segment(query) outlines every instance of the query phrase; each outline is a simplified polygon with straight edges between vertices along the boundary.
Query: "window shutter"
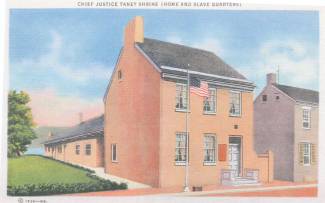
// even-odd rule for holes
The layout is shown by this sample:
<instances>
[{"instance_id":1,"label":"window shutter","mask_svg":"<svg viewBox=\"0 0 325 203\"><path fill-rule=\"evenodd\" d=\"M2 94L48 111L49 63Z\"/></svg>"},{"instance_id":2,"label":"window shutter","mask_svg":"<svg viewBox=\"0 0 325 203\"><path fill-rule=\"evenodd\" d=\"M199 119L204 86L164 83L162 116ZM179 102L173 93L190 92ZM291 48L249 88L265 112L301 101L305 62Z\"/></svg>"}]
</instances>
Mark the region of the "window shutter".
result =
<instances>
[{"instance_id":1,"label":"window shutter","mask_svg":"<svg viewBox=\"0 0 325 203\"><path fill-rule=\"evenodd\" d=\"M315 144L311 144L311 164L316 164L317 162L317 156L316 149L317 151L316 146Z\"/></svg>"},{"instance_id":2,"label":"window shutter","mask_svg":"<svg viewBox=\"0 0 325 203\"><path fill-rule=\"evenodd\" d=\"M299 164L302 165L304 164L304 144L301 143L298 145L299 149Z\"/></svg>"},{"instance_id":3,"label":"window shutter","mask_svg":"<svg viewBox=\"0 0 325 203\"><path fill-rule=\"evenodd\" d=\"M225 144L218 144L218 160L221 161L226 161L227 157L227 145Z\"/></svg>"}]
</instances>

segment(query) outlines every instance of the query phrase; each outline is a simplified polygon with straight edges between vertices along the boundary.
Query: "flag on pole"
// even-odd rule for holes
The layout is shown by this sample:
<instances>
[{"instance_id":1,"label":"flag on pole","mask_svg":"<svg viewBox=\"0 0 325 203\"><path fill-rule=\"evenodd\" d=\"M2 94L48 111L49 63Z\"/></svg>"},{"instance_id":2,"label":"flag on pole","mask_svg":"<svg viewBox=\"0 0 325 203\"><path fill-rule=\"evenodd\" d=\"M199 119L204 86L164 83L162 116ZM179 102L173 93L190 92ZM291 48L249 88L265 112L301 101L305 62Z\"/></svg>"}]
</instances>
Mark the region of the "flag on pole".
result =
<instances>
[{"instance_id":1,"label":"flag on pole","mask_svg":"<svg viewBox=\"0 0 325 203\"><path fill-rule=\"evenodd\" d=\"M208 97L209 95L208 83L203 81L201 81L197 78L196 77L192 77L190 80L190 92L193 93L194 93L200 96L204 97Z\"/></svg>"}]
</instances>

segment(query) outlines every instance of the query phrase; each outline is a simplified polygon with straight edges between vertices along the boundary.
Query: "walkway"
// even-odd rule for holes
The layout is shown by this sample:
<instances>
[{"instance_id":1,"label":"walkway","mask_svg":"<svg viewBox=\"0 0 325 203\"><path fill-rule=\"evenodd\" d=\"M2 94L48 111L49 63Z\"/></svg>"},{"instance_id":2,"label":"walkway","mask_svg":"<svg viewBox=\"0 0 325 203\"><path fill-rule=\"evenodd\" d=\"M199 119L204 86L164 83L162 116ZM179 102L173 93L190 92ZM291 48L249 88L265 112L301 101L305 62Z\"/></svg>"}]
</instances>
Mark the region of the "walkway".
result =
<instances>
[{"instance_id":1,"label":"walkway","mask_svg":"<svg viewBox=\"0 0 325 203\"><path fill-rule=\"evenodd\" d=\"M149 188L133 189L113 191L106 191L85 193L73 194L69 194L76 196L141 196L145 195L150 196L286 196L290 197L295 195L300 196L312 197L317 195L317 183L313 182L309 183L297 183L282 181L274 181L274 182L266 184L259 186L227 186L213 185L205 186L201 192L190 192L184 193L182 187L155 188Z\"/></svg>"}]
</instances>

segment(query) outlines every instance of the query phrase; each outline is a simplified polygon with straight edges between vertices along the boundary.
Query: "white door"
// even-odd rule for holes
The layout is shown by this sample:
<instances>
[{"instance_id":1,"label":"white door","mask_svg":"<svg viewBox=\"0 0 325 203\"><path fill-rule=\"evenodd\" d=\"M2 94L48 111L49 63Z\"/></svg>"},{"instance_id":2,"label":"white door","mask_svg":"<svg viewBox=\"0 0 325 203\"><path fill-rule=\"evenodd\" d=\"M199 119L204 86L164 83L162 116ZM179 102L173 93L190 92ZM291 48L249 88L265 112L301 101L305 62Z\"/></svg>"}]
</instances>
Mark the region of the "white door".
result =
<instances>
[{"instance_id":1,"label":"white door","mask_svg":"<svg viewBox=\"0 0 325 203\"><path fill-rule=\"evenodd\" d=\"M234 170L234 174L232 175L239 176L240 162L240 146L241 145L232 143L230 144L229 145L229 152L228 158L229 156L229 161L230 169Z\"/></svg>"}]
</instances>

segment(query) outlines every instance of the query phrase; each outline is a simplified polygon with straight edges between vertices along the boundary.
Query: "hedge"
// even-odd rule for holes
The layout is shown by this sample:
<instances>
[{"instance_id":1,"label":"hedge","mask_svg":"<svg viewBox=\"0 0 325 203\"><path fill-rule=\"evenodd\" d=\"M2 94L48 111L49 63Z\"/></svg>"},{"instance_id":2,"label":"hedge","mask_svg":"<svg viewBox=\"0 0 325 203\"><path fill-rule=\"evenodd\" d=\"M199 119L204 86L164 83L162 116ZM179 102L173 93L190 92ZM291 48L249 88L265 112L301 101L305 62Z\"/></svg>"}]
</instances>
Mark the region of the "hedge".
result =
<instances>
[{"instance_id":1,"label":"hedge","mask_svg":"<svg viewBox=\"0 0 325 203\"><path fill-rule=\"evenodd\" d=\"M64 194L75 193L90 192L99 191L114 190L127 189L127 185L124 183L119 184L115 182L113 182L109 180L102 180L96 183L91 182L87 183L60 184L27 184L20 186L8 186L7 191L8 195L13 196L36 196L45 195Z\"/></svg>"},{"instance_id":2,"label":"hedge","mask_svg":"<svg viewBox=\"0 0 325 203\"><path fill-rule=\"evenodd\" d=\"M89 172L85 175L97 181L96 182L82 183L54 183L32 184L26 184L18 186L7 186L7 194L11 196L34 196L49 195L62 194L77 193L90 192L99 191L114 190L118 190L127 189L128 187L126 183L121 183L119 184L113 181L107 180L99 177L95 175L93 170L80 166L58 160L48 157L42 156L42 157L63 163L64 164Z\"/></svg>"}]
</instances>

